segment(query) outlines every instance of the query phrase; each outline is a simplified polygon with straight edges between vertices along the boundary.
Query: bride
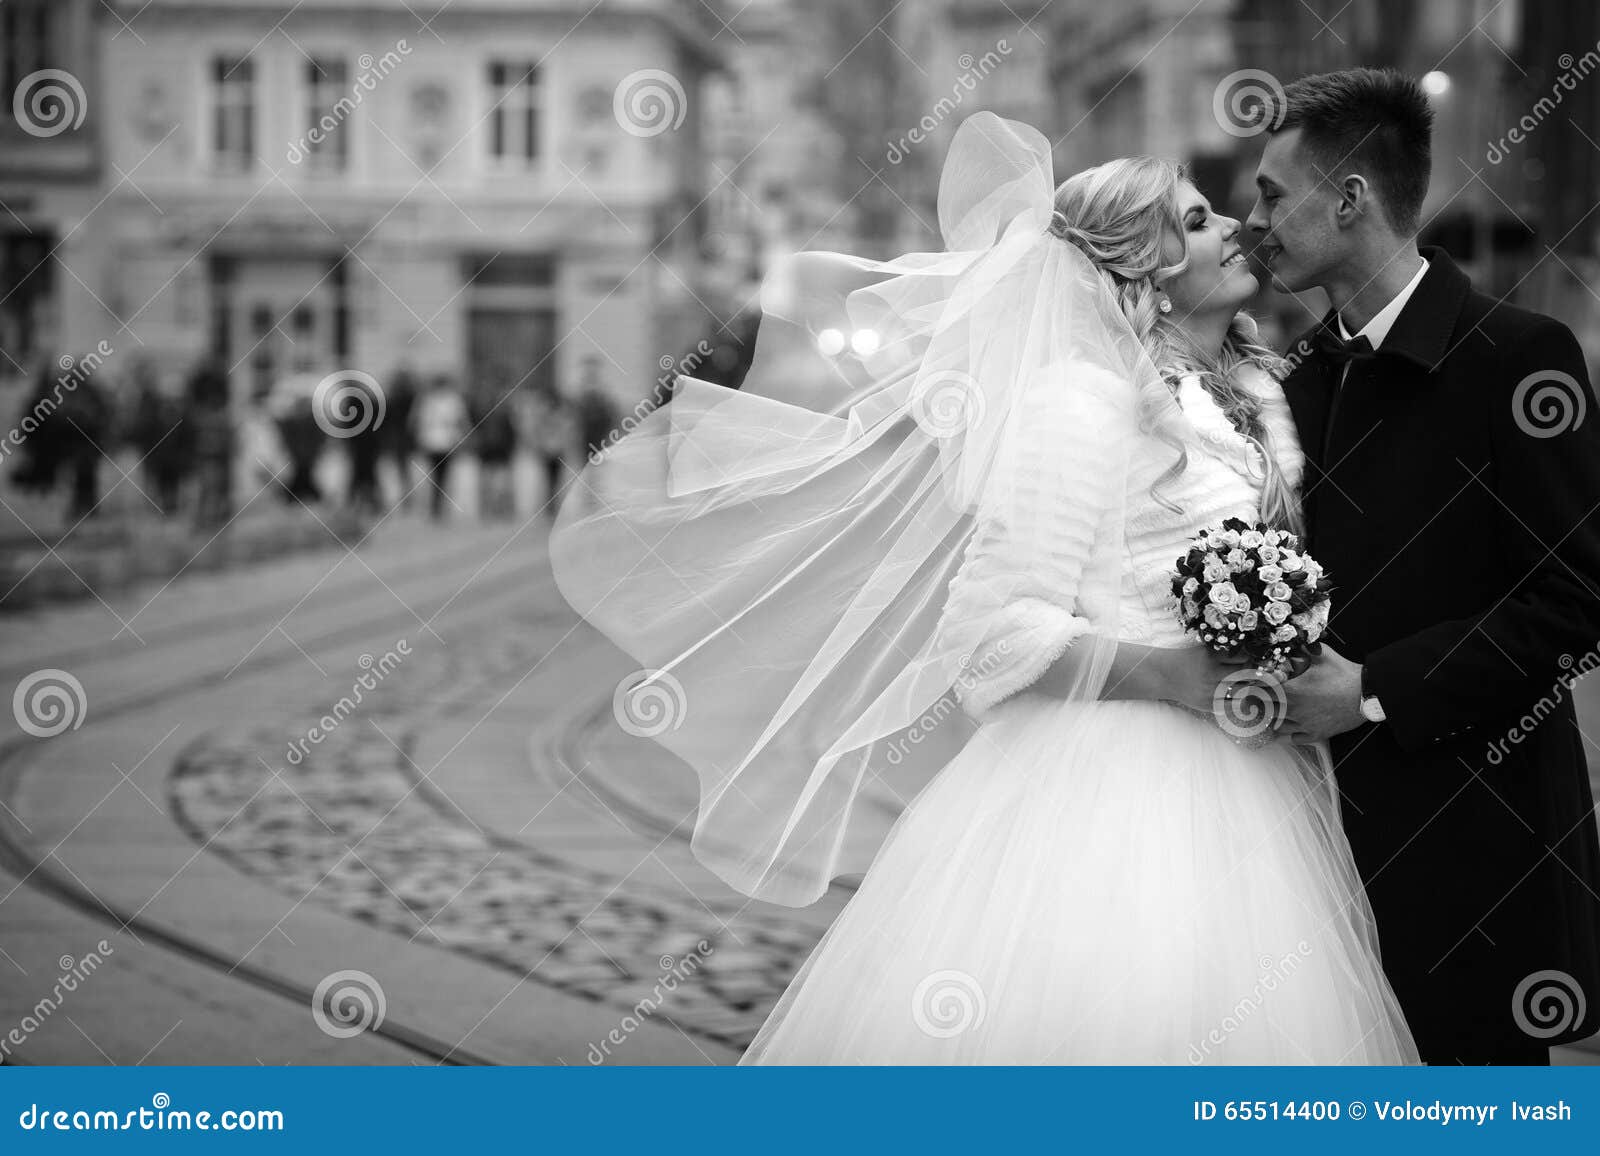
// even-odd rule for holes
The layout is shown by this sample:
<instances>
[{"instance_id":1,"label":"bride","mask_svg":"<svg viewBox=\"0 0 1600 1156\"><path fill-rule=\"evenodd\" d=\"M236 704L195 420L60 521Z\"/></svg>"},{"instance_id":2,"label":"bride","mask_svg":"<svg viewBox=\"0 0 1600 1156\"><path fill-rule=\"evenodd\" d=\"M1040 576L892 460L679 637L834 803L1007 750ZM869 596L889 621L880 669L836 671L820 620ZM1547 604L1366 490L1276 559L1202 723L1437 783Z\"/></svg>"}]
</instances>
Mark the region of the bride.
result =
<instances>
[{"instance_id":1,"label":"bride","mask_svg":"<svg viewBox=\"0 0 1600 1156\"><path fill-rule=\"evenodd\" d=\"M674 394L588 467L558 516L550 556L563 596L643 666L614 698L619 723L675 752L700 778L692 847L703 862L747 895L795 906L815 901L834 877L866 871L859 888L787 988L742 1059L742 1064L1417 1063L1418 1053L1379 963L1373 920L1340 825L1328 747L1236 741L1266 727L1221 690L1228 671L1182 630L1170 592L1170 569L1198 530L1234 516L1299 530L1300 447L1276 376L1282 368L1239 309L1257 287L1237 244L1238 221L1217 215L1173 163L1151 158L1118 159L1053 185L1048 141L1031 127L979 112L958 128L942 172L937 209L946 250L879 261L833 253L799 252L767 275L756 355L741 390L679 376Z\"/></svg>"}]
</instances>

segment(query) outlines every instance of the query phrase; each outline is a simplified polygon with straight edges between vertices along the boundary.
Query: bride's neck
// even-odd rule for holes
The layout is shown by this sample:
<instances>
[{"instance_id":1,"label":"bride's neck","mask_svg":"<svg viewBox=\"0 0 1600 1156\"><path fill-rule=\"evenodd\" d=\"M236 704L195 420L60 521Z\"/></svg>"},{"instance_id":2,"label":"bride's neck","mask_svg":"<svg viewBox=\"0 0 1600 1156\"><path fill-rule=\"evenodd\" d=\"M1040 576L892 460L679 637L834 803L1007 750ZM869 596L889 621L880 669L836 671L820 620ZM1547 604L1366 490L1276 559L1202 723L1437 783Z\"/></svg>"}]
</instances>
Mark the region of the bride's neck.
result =
<instances>
[{"instance_id":1,"label":"bride's neck","mask_svg":"<svg viewBox=\"0 0 1600 1156\"><path fill-rule=\"evenodd\" d=\"M1215 313L1206 315L1190 315L1180 320L1178 324L1198 352L1215 362L1220 359L1233 318L1232 314Z\"/></svg>"}]
</instances>

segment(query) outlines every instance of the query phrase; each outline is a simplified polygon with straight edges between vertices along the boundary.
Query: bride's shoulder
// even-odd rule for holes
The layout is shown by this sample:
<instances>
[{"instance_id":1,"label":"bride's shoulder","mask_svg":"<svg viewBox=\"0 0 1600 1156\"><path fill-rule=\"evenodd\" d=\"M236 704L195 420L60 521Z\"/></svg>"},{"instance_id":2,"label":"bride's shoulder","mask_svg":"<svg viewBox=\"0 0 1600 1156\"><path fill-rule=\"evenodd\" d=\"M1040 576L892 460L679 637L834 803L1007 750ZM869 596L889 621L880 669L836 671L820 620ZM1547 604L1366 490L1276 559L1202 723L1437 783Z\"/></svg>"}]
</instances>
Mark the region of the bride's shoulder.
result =
<instances>
[{"instance_id":1,"label":"bride's shoulder","mask_svg":"<svg viewBox=\"0 0 1600 1156\"><path fill-rule=\"evenodd\" d=\"M1130 379L1103 365L1089 361L1066 360L1052 362L1033 374L1023 394L1024 410L1035 415L1046 413L1057 419L1075 422L1112 423L1135 412L1136 400Z\"/></svg>"},{"instance_id":2,"label":"bride's shoulder","mask_svg":"<svg viewBox=\"0 0 1600 1156\"><path fill-rule=\"evenodd\" d=\"M1260 401L1262 422L1272 437L1276 457L1294 482L1299 478L1302 460L1298 429L1282 381L1263 367L1252 363L1241 365L1235 376L1236 385L1254 394Z\"/></svg>"},{"instance_id":3,"label":"bride's shoulder","mask_svg":"<svg viewBox=\"0 0 1600 1156\"><path fill-rule=\"evenodd\" d=\"M1263 366L1253 362L1245 362L1235 370L1234 381L1236 385L1260 398L1265 402L1287 402L1282 380Z\"/></svg>"}]
</instances>

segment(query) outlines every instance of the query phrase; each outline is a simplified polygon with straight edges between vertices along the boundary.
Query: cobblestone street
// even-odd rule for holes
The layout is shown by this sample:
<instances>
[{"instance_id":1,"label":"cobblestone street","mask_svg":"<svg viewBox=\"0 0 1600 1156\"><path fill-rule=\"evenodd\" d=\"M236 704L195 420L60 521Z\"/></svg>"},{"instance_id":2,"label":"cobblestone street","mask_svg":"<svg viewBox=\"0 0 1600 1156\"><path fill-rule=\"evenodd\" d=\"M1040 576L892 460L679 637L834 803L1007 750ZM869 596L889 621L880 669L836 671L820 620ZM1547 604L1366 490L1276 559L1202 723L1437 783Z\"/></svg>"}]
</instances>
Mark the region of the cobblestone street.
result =
<instances>
[{"instance_id":1,"label":"cobblestone street","mask_svg":"<svg viewBox=\"0 0 1600 1156\"><path fill-rule=\"evenodd\" d=\"M751 902L702 868L689 851L695 777L648 739L631 737L614 723L611 694L634 665L573 615L549 582L541 522L444 530L398 520L354 554L341 547L132 590L118 603L79 602L4 621L5 677L15 686L41 672L82 699L60 698L66 719L44 738L7 719L0 773L0 991L0 1024L26 1026L6 1063L733 1063L851 891L842 883L810 909ZM40 1000L93 949L99 966L51 1015L39 1015ZM1585 729L1600 724L1592 691L1581 700ZM1557 1050L1558 1063L1600 1059L1577 1048Z\"/></svg>"},{"instance_id":2,"label":"cobblestone street","mask_svg":"<svg viewBox=\"0 0 1600 1156\"><path fill-rule=\"evenodd\" d=\"M128 608L82 604L5 626L10 679L54 667L84 686L84 725L45 739L12 732L3 776L12 877L1 889L4 963L19 982L0 985L0 1012L18 1021L48 987L55 934L94 909L115 952L89 988L137 983L120 965L144 951L211 961L202 1011L189 991L174 999L159 1030L95 1017L50 1019L10 1056L12 1062L91 1062L154 1050L168 1062L250 1062L287 1045L316 1020L307 991L343 972L382 992L385 1027L449 1062L730 1063L748 1041L848 893L801 912L746 900L700 867L688 851L693 775L637 739L644 761L602 782L580 752L611 741L610 691L632 665L568 612L543 568L543 524L443 532L398 526L358 556L334 551L131 594ZM39 887L73 900L26 935L9 916ZM369 1032L334 1047L342 1062L396 1062ZM287 996L247 1010L236 994L245 975ZM679 807L661 833L622 815ZM630 805L628 775L656 775L638 791L649 806Z\"/></svg>"}]
</instances>

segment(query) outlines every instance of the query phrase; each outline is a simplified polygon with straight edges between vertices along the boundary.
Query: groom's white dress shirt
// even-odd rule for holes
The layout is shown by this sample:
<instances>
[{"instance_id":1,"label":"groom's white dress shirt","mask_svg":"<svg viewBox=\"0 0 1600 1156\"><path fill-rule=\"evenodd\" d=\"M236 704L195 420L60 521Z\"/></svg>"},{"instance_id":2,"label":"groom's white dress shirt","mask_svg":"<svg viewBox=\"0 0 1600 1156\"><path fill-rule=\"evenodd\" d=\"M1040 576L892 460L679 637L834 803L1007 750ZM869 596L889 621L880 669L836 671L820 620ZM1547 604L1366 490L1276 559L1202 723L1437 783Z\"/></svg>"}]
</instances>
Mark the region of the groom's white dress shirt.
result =
<instances>
[{"instance_id":1,"label":"groom's white dress shirt","mask_svg":"<svg viewBox=\"0 0 1600 1156\"><path fill-rule=\"evenodd\" d=\"M1426 274L1430 266L1426 258L1422 258L1420 267L1412 278L1384 308L1374 315L1356 336L1364 336L1375 350L1379 348L1409 299ZM1375 696L1363 695L1363 714L1373 721L1383 721L1384 715L1382 707ZM1340 314L1336 314L1339 333L1343 340L1350 341L1354 337L1348 331ZM1351 363L1346 362L1341 373L1339 385L1341 389L1348 374Z\"/></svg>"},{"instance_id":2,"label":"groom's white dress shirt","mask_svg":"<svg viewBox=\"0 0 1600 1156\"><path fill-rule=\"evenodd\" d=\"M1384 308L1374 315L1358 334L1353 335L1349 333L1340 314L1336 314L1340 336L1347 342L1354 336L1365 336L1375 350L1379 348L1410 297L1425 276L1430 266L1426 258L1422 258L1420 267L1414 276Z\"/></svg>"}]
</instances>

